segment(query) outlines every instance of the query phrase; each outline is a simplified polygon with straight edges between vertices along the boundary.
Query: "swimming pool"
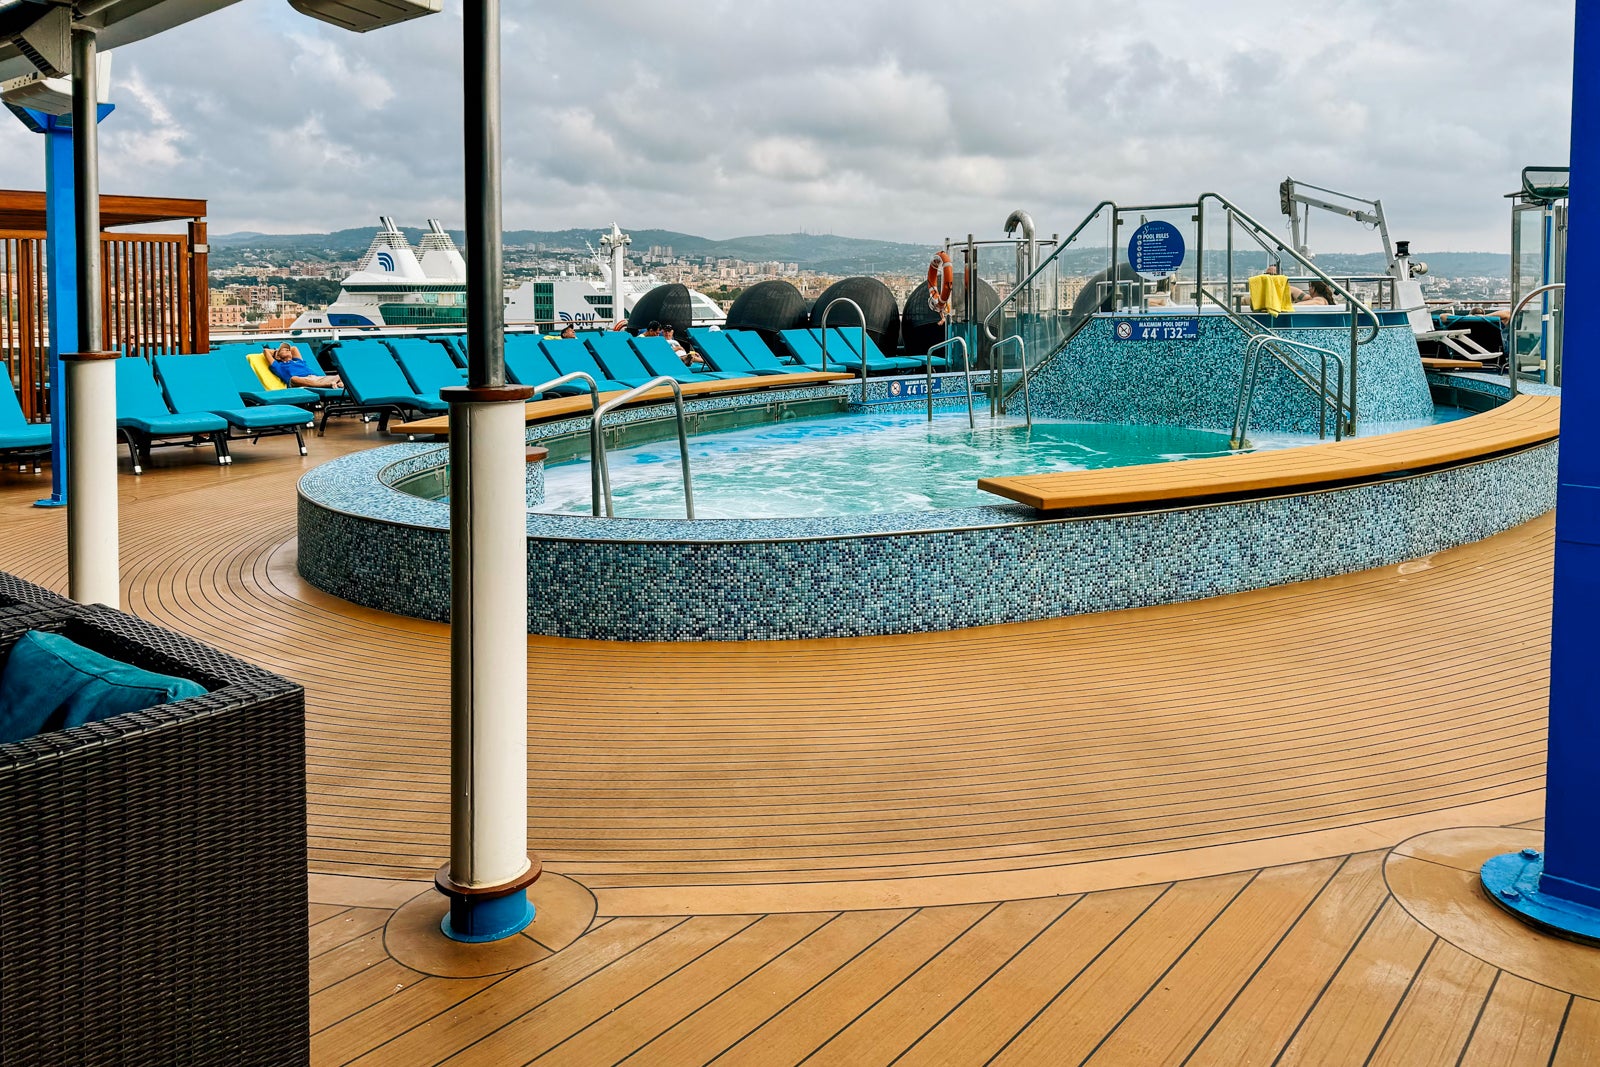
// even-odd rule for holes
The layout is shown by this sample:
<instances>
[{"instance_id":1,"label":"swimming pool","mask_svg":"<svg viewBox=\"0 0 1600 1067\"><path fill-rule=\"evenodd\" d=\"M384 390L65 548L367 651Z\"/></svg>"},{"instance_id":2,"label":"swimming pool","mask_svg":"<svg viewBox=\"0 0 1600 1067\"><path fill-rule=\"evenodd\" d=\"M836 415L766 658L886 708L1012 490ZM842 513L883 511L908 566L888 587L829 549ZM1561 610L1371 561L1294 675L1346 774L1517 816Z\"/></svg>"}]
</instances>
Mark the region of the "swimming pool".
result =
<instances>
[{"instance_id":1,"label":"swimming pool","mask_svg":"<svg viewBox=\"0 0 1600 1067\"><path fill-rule=\"evenodd\" d=\"M964 413L940 414L931 424L921 413L901 412L819 416L694 436L689 445L697 518L769 518L864 514L972 507L995 503L993 497L977 489L977 478L1047 470L1093 469L1178 460L1229 452L1227 433L1170 426L1131 426L1061 420L1036 421L1030 429L1020 420L996 426L984 421L970 430ZM617 450L609 454L613 501L617 518L680 518L685 510L676 439ZM546 468L544 503L533 509L540 512L589 515L591 505L589 463L587 457Z\"/></svg>"}]
</instances>

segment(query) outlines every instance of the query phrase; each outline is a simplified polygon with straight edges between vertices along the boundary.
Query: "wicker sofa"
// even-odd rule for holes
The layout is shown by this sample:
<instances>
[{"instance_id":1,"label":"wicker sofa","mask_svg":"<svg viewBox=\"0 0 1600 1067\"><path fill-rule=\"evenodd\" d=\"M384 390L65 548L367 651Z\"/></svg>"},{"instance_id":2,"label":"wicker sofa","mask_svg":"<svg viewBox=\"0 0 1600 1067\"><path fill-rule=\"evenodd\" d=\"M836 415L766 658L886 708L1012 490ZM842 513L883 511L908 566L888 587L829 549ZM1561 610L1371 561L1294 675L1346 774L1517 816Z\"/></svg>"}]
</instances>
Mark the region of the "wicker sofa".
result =
<instances>
[{"instance_id":1,"label":"wicker sofa","mask_svg":"<svg viewBox=\"0 0 1600 1067\"><path fill-rule=\"evenodd\" d=\"M0 668L24 631L48 630L127 663L201 682L206 695L0 746L0 1062L7 1065L122 1064L304 1064L309 1057L307 906L303 692L297 685L142 620L99 606L74 605L0 575Z\"/></svg>"}]
</instances>

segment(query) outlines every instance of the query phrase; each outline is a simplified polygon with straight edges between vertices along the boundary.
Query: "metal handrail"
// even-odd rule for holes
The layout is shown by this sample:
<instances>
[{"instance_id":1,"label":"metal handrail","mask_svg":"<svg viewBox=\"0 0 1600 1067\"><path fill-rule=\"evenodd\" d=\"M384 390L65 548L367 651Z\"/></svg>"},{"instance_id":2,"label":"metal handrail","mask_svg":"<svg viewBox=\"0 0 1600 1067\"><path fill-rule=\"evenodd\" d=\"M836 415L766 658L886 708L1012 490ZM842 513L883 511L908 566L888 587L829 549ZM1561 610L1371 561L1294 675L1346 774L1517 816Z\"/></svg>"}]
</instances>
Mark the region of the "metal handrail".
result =
<instances>
[{"instance_id":1,"label":"metal handrail","mask_svg":"<svg viewBox=\"0 0 1600 1067\"><path fill-rule=\"evenodd\" d=\"M1025 417L1028 428L1032 427L1031 412L1031 397L1029 392L1028 371L1025 342L1020 335L1013 334L996 342L991 348L991 360L994 364L995 378L995 396L999 401L999 414L1004 414L1002 391L1003 387L1003 360L995 361L995 356L1004 345L1015 342L1018 348L1022 374L1022 387L1024 394Z\"/></svg>"},{"instance_id":2,"label":"metal handrail","mask_svg":"<svg viewBox=\"0 0 1600 1067\"><path fill-rule=\"evenodd\" d=\"M610 484L608 458L601 427L603 416L618 406L634 399L660 385L668 385L672 390L674 395L687 518L691 520L695 518L683 399L680 384L672 377L662 376L650 380L604 403L597 408L592 418L595 436L594 440L600 465L607 517L615 517Z\"/></svg>"},{"instance_id":3,"label":"metal handrail","mask_svg":"<svg viewBox=\"0 0 1600 1067\"><path fill-rule=\"evenodd\" d=\"M1292 365L1287 355L1275 347L1280 344L1317 353L1321 359L1318 391L1319 437L1326 437L1326 413L1330 398L1327 389L1327 368L1330 358L1336 366L1337 391L1332 398L1335 410L1335 441L1342 440L1345 414L1344 371L1341 357L1331 350L1271 333L1257 333L1250 338L1245 351L1241 375L1240 389L1230 439L1230 447L1235 449L1243 447L1260 368L1260 353L1267 350L1310 387L1300 369Z\"/></svg>"},{"instance_id":4,"label":"metal handrail","mask_svg":"<svg viewBox=\"0 0 1600 1067\"><path fill-rule=\"evenodd\" d=\"M1197 209L1202 209L1206 200L1214 200L1228 212L1231 218L1239 220L1270 241L1296 262L1329 285L1332 290L1343 296L1371 320L1370 334L1358 344L1369 343L1376 338L1381 327L1381 322L1375 312L1347 289L1290 246L1286 245L1270 230L1223 196L1213 192L1206 192L1201 194L1196 203Z\"/></svg>"},{"instance_id":5,"label":"metal handrail","mask_svg":"<svg viewBox=\"0 0 1600 1067\"><path fill-rule=\"evenodd\" d=\"M865 406L867 399L867 350L866 346L867 324L864 312L858 303L848 297L839 297L832 300L823 310L820 323L822 359L822 370L826 373L827 353L828 319L831 311L836 305L843 303L855 309L858 317L862 340L860 347L861 368L860 372L861 384L861 403Z\"/></svg>"},{"instance_id":6,"label":"metal handrail","mask_svg":"<svg viewBox=\"0 0 1600 1067\"><path fill-rule=\"evenodd\" d=\"M935 352L941 349L959 344L961 348L966 389L967 408L969 419L969 429L975 428L970 359L968 346L964 337L954 336L931 347L926 354L928 360L929 392L928 417L932 422L931 360Z\"/></svg>"},{"instance_id":7,"label":"metal handrail","mask_svg":"<svg viewBox=\"0 0 1600 1067\"><path fill-rule=\"evenodd\" d=\"M1535 288L1527 293L1512 311L1507 324L1507 336L1508 346L1511 350L1507 355L1507 365L1510 381L1510 391L1513 397L1518 395L1518 383L1520 372L1517 362L1515 324L1518 316L1533 298L1557 289L1565 289L1564 283L1552 283Z\"/></svg>"},{"instance_id":8,"label":"metal handrail","mask_svg":"<svg viewBox=\"0 0 1600 1067\"><path fill-rule=\"evenodd\" d=\"M598 460L599 391L596 381L584 372L572 372L533 387L535 392L539 394L561 385L580 380L588 385L592 406L590 429L591 459L591 510L594 517L601 517L602 484L609 498L609 480L603 480Z\"/></svg>"}]
</instances>

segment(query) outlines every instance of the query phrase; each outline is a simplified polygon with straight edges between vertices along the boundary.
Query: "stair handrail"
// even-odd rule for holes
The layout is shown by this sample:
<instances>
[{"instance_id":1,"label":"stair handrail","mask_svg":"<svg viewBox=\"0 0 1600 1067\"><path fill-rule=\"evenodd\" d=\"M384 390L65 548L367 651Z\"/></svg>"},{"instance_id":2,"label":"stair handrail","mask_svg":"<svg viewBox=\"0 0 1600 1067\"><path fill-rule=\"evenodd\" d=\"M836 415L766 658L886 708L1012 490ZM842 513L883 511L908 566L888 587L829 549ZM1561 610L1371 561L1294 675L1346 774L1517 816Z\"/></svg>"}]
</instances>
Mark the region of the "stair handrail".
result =
<instances>
[{"instance_id":1,"label":"stair handrail","mask_svg":"<svg viewBox=\"0 0 1600 1067\"><path fill-rule=\"evenodd\" d=\"M609 482L603 475L598 459L599 451L599 389L594 378L583 372L572 372L535 386L534 390L537 395L555 387L580 380L587 385L591 399L592 411L590 424L591 494L591 509L593 517L601 517L602 492L609 499Z\"/></svg>"},{"instance_id":2,"label":"stair handrail","mask_svg":"<svg viewBox=\"0 0 1600 1067\"><path fill-rule=\"evenodd\" d=\"M966 389L967 411L969 418L969 429L975 428L970 358L968 345L964 337L954 336L931 347L926 354L929 371L929 391L928 418L931 423L933 414L931 384L931 361L934 353L944 348L959 344L961 349Z\"/></svg>"},{"instance_id":3,"label":"stair handrail","mask_svg":"<svg viewBox=\"0 0 1600 1067\"><path fill-rule=\"evenodd\" d=\"M1331 400L1335 411L1335 441L1342 440L1345 413L1344 370L1341 357L1331 350L1268 332L1253 335L1247 344L1242 365L1240 389L1230 436L1230 447L1235 449L1243 447L1260 368L1260 352L1267 351L1294 373L1310 389L1312 384L1306 379L1310 371L1293 365L1287 354L1276 347L1282 345L1317 353L1320 361L1319 383L1316 391L1319 419L1319 437L1326 437L1326 413ZM1327 369L1330 358L1336 366L1337 392L1330 397L1327 388Z\"/></svg>"},{"instance_id":4,"label":"stair handrail","mask_svg":"<svg viewBox=\"0 0 1600 1067\"><path fill-rule=\"evenodd\" d=\"M1232 218L1239 220L1255 232L1251 234L1260 244L1263 237L1329 286L1331 290L1343 296L1357 310L1363 313L1371 322L1369 335L1356 343L1361 344L1369 343L1376 338L1382 324L1376 313L1348 289L1323 271L1293 248L1283 242L1270 230L1225 197L1215 192L1203 192L1197 200L1197 210L1203 211L1206 200L1213 200L1229 213Z\"/></svg>"},{"instance_id":5,"label":"stair handrail","mask_svg":"<svg viewBox=\"0 0 1600 1067\"><path fill-rule=\"evenodd\" d=\"M1057 244L1049 256L1035 266L1025 279L1019 282L984 318L981 323L989 340L993 341L999 338L990 325L991 321L1030 287L1034 280L1059 256L1069 247L1083 229L1089 225L1108 206L1114 211L1118 210L1116 203L1110 200L1105 200L1098 203L1069 234Z\"/></svg>"},{"instance_id":6,"label":"stair handrail","mask_svg":"<svg viewBox=\"0 0 1600 1067\"><path fill-rule=\"evenodd\" d=\"M594 444L598 449L607 518L615 518L609 474L608 457L602 430L603 416L618 406L637 398L662 384L671 387L674 397L687 518L691 520L695 518L683 398L680 383L674 378L660 375L607 401L596 409L591 421Z\"/></svg>"}]
</instances>

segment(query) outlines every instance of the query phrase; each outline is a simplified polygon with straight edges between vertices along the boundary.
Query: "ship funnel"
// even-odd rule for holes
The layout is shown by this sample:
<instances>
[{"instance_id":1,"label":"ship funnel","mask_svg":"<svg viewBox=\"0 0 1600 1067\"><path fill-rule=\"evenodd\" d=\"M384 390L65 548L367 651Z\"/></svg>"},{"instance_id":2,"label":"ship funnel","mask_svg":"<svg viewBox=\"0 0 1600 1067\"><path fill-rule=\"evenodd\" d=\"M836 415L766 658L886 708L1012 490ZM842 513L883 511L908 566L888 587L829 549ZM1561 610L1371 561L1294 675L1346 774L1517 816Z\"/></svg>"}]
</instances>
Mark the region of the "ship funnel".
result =
<instances>
[{"instance_id":1,"label":"ship funnel","mask_svg":"<svg viewBox=\"0 0 1600 1067\"><path fill-rule=\"evenodd\" d=\"M382 230L387 233L395 233L399 232L393 218L389 216L380 216L380 222Z\"/></svg>"}]
</instances>

